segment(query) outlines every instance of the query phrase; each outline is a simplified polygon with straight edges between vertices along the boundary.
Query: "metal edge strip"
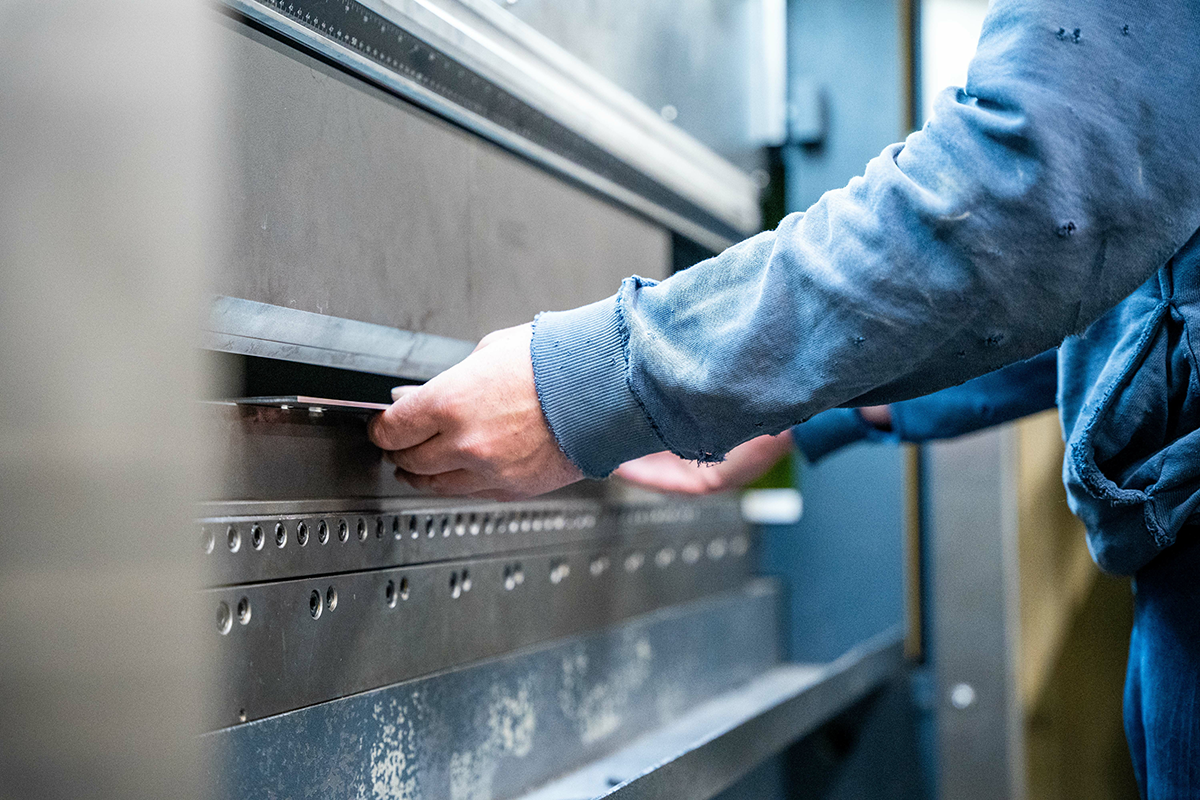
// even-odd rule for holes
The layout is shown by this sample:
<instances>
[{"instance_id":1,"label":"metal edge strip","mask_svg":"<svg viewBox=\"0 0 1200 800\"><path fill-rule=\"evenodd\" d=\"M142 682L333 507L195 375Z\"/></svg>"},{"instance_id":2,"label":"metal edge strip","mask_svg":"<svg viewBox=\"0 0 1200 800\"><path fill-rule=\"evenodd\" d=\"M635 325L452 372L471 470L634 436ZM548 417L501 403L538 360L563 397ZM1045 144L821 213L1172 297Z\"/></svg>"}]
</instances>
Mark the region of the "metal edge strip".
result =
<instances>
[{"instance_id":1,"label":"metal edge strip","mask_svg":"<svg viewBox=\"0 0 1200 800\"><path fill-rule=\"evenodd\" d=\"M273 358L426 381L465 358L475 346L470 342L288 308L239 298L216 296L212 301L208 320L202 331L202 345L207 349L243 355Z\"/></svg>"}]
</instances>

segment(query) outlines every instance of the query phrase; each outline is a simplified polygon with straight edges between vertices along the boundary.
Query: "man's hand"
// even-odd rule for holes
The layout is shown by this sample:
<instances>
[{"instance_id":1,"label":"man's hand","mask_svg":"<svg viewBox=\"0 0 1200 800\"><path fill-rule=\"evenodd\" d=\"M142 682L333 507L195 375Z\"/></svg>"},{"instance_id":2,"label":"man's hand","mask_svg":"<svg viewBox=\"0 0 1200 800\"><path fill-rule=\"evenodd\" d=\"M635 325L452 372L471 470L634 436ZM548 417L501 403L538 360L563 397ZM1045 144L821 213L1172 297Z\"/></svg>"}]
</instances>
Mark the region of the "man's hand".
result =
<instances>
[{"instance_id":1,"label":"man's hand","mask_svg":"<svg viewBox=\"0 0 1200 800\"><path fill-rule=\"evenodd\" d=\"M581 473L561 451L544 418L535 387L530 354L531 324L489 333L466 359L421 386L399 387L393 392L394 405L371 420L368 435L396 466L396 476L416 488L442 495L470 496L498 500L513 500L544 493L581 479Z\"/></svg>"},{"instance_id":2,"label":"man's hand","mask_svg":"<svg viewBox=\"0 0 1200 800\"><path fill-rule=\"evenodd\" d=\"M762 476L794 446L790 430L775 436L761 436L743 443L730 451L723 462L712 464L701 464L683 459L669 452L660 452L627 462L619 467L615 474L632 483L654 491L698 495L714 493L739 488Z\"/></svg>"}]
</instances>

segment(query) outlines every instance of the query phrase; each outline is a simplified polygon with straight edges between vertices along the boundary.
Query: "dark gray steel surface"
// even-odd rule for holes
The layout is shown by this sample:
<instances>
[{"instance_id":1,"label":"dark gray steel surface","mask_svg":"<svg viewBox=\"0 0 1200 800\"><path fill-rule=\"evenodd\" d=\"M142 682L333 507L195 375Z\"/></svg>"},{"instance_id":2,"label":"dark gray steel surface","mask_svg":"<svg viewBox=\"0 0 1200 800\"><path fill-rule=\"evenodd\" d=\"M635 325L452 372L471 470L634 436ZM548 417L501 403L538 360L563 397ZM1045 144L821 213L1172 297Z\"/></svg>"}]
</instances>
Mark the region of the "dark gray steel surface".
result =
<instances>
[{"instance_id":1,"label":"dark gray steel surface","mask_svg":"<svg viewBox=\"0 0 1200 800\"><path fill-rule=\"evenodd\" d=\"M900 671L903 665L902 631L898 628L879 635L826 664L786 664L773 667L750 682L701 704L685 715L611 755L525 795L525 800L577 800L581 798L671 798L675 800L707 800L730 786L756 766L879 687Z\"/></svg>"},{"instance_id":2,"label":"dark gray steel surface","mask_svg":"<svg viewBox=\"0 0 1200 800\"><path fill-rule=\"evenodd\" d=\"M208 734L203 740L220 781L220 798L351 798L455 800L514 797L563 772L610 753L635 736L672 721L703 700L745 682L777 663L775 636L777 594L771 583L759 580L737 591L661 610L603 630L525 650L479 665L385 688Z\"/></svg>"},{"instance_id":3,"label":"dark gray steel surface","mask_svg":"<svg viewBox=\"0 0 1200 800\"><path fill-rule=\"evenodd\" d=\"M684 544L671 536L596 542L587 547L561 546L484 558L328 575L207 590L198 634L214 644L217 681L208 705L210 728L263 717L483 659L535 643L594 629L637 614L738 586L750 577L752 562L744 548L732 553L722 538L719 551L701 540L697 558L687 560L679 554Z\"/></svg>"},{"instance_id":4,"label":"dark gray steel surface","mask_svg":"<svg viewBox=\"0 0 1200 800\"><path fill-rule=\"evenodd\" d=\"M1015 433L1011 428L1002 428L927 447L924 474L931 578L930 592L937 721L937 773L939 796L951 800L1008 800L1025 795L1023 725L1017 679L1018 587Z\"/></svg>"},{"instance_id":5,"label":"dark gray steel surface","mask_svg":"<svg viewBox=\"0 0 1200 800\"><path fill-rule=\"evenodd\" d=\"M475 346L469 342L310 312L238 298L219 296L213 300L204 330L204 346L210 350L386 375L418 381L427 380L466 357Z\"/></svg>"},{"instance_id":6,"label":"dark gray steel surface","mask_svg":"<svg viewBox=\"0 0 1200 800\"><path fill-rule=\"evenodd\" d=\"M671 260L669 232L559 179L509 153L242 24L226 20L215 26L214 37L230 64L230 89L225 112L235 176L221 204L220 228L232 238L228 256L219 263L213 286L219 294L411 331L474 341L491 330L529 321L538 311L573 307L611 295L625 276L665 277Z\"/></svg>"},{"instance_id":7,"label":"dark gray steel surface","mask_svg":"<svg viewBox=\"0 0 1200 800\"><path fill-rule=\"evenodd\" d=\"M661 557L693 562L709 552L744 555L749 546L748 529L739 516L736 502L720 500L691 504L665 502L639 508L579 499L546 500L502 504L433 499L393 499L367 504L351 500L281 504L256 504L259 514L237 503L213 508L199 522L196 544L203 554L207 585L231 585L433 562L572 545L649 547L656 542L670 550ZM653 548L646 553L648 560L659 552Z\"/></svg>"},{"instance_id":8,"label":"dark gray steel surface","mask_svg":"<svg viewBox=\"0 0 1200 800\"><path fill-rule=\"evenodd\" d=\"M519 154L699 240L744 236L759 224L756 189L750 178L589 68L504 11L482 0L424 0L420 2L365 0L225 0L229 8L318 55Z\"/></svg>"}]
</instances>

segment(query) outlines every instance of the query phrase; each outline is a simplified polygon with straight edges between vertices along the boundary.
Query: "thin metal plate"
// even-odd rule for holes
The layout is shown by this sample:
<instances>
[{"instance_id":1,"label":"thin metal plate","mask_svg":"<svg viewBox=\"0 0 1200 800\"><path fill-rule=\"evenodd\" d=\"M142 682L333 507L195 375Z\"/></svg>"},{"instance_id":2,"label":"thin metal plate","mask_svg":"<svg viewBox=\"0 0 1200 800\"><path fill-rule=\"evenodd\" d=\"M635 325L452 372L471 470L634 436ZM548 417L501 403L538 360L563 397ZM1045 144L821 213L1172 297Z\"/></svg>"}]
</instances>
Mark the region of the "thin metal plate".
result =
<instances>
[{"instance_id":1,"label":"thin metal plate","mask_svg":"<svg viewBox=\"0 0 1200 800\"><path fill-rule=\"evenodd\" d=\"M650 613L604 629L535 647L459 670L388 687L207 734L201 739L220 784L216 798L421 798L428 800L514 797L566 771L610 753L640 735L677 718L699 702L744 683L777 663L777 587L761 578L740 589ZM620 782L632 775L613 775Z\"/></svg>"},{"instance_id":2,"label":"thin metal plate","mask_svg":"<svg viewBox=\"0 0 1200 800\"><path fill-rule=\"evenodd\" d=\"M284 411L293 410L304 411L311 415L321 415L326 412L347 413L370 416L389 408L391 404L304 396L283 396L281 397L256 397L234 398L229 402L240 405L276 407Z\"/></svg>"}]
</instances>

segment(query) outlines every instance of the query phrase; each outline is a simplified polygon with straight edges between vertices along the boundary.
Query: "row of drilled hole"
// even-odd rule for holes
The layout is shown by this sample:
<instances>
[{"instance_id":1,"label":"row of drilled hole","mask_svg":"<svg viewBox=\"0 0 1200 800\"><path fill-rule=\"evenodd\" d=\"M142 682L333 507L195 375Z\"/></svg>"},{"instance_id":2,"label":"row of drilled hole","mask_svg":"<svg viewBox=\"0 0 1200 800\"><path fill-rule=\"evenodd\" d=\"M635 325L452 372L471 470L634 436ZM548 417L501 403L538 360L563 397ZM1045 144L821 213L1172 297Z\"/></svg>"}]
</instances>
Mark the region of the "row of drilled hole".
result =
<instances>
[{"instance_id":1,"label":"row of drilled hole","mask_svg":"<svg viewBox=\"0 0 1200 800\"><path fill-rule=\"evenodd\" d=\"M500 533L555 531L567 529L587 529L595 527L598 518L593 514L568 515L555 512L518 512L510 514L470 514L409 516L407 527L411 539L419 538L423 533L427 538L442 537ZM319 520L311 532L307 521L301 520L294 525L295 541L303 548L314 535L319 544L327 544L334 535L343 544L351 539L351 526L345 518L340 518L334 527L325 519ZM243 539L243 530L236 525L229 525L224 535L228 552L237 553L245 547L262 551L267 540L266 531L262 523L252 523L248 532L248 541ZM280 549L287 545L289 536L288 526L283 520L274 523L273 534L275 546ZM216 533L206 526L202 531L202 548L206 554L216 551ZM358 517L354 529L360 542L368 539L368 524L366 518ZM392 516L390 525L393 538L399 538L402 527L401 516ZM383 517L376 517L375 522L375 538L384 538L387 526Z\"/></svg>"},{"instance_id":2,"label":"row of drilled hole","mask_svg":"<svg viewBox=\"0 0 1200 800\"><path fill-rule=\"evenodd\" d=\"M703 552L712 560L720 560L728 551L739 557L748 551L748 540L742 535L727 542L720 538L710 540L703 549L696 541L685 545L678 557L686 564L695 564ZM226 635L230 632L235 618L242 626L249 623L251 615L250 600L242 596L233 612L225 601L219 602L217 619L219 632ZM312 619L319 619L325 611L332 612L337 608L338 596L335 587L331 586L323 593L315 588L309 594L309 612ZM409 600L410 590L407 577L401 577L398 582L390 578L384 588L384 602L387 607L395 608L400 600ZM457 599L473 588L473 579L468 568L453 571L449 578L449 592L452 598ZM504 565L502 576L502 587L510 592L525 582L525 573L520 561ZM566 561L556 561L551 564L549 579L552 584L560 584L571 575L570 564ZM638 550L625 555L623 566L627 572L635 572L645 564L645 555ZM594 558L589 565L589 572L595 578L607 572L611 565L610 556L602 555ZM654 563L660 568L666 568L676 560L675 548L664 547L655 554Z\"/></svg>"}]
</instances>

